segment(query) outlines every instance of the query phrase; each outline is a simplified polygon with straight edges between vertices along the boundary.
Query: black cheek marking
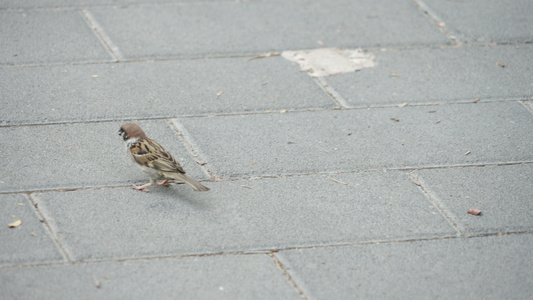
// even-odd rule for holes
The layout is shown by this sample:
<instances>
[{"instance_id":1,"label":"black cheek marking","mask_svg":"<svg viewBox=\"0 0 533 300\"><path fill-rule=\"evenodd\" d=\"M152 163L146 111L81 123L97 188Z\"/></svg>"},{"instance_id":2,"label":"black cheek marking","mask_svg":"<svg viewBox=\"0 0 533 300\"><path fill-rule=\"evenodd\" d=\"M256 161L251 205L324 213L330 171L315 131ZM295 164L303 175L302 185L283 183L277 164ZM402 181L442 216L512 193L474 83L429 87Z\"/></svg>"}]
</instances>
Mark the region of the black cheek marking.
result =
<instances>
[{"instance_id":1,"label":"black cheek marking","mask_svg":"<svg viewBox=\"0 0 533 300\"><path fill-rule=\"evenodd\" d=\"M146 152L150 152L150 149L149 148L145 143L144 147L145 145Z\"/></svg>"}]
</instances>

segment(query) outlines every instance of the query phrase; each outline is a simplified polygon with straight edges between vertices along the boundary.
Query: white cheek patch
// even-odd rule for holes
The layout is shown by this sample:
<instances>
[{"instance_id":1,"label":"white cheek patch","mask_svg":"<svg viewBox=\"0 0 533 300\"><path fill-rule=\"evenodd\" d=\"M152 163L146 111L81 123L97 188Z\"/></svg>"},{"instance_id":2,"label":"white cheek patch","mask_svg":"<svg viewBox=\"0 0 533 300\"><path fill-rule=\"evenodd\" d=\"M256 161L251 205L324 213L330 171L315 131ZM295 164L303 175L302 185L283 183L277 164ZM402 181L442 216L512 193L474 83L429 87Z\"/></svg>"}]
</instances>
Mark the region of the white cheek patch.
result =
<instances>
[{"instance_id":1,"label":"white cheek patch","mask_svg":"<svg viewBox=\"0 0 533 300\"><path fill-rule=\"evenodd\" d=\"M126 146L128 149L132 147L136 144L139 139L140 138L131 138L125 141L126 145Z\"/></svg>"}]
</instances>

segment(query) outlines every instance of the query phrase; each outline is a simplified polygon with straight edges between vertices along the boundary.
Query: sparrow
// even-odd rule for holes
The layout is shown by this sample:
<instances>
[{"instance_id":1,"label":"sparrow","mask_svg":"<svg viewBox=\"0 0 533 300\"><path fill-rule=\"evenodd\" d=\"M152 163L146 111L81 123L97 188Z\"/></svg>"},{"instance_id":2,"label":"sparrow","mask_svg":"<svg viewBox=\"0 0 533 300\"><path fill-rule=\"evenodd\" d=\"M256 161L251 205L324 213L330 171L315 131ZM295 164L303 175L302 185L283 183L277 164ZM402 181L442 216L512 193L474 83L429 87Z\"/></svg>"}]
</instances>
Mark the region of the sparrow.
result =
<instances>
[{"instance_id":1,"label":"sparrow","mask_svg":"<svg viewBox=\"0 0 533 300\"><path fill-rule=\"evenodd\" d=\"M195 191L206 191L211 190L187 175L182 167L171 154L155 141L147 137L144 131L137 124L129 123L121 126L119 133L124 139L128 153L133 162L145 172L150 178L150 182L139 186L133 185L133 189L149 192L147 187L154 184L158 185L169 186L168 181L173 180L181 181L187 184ZM159 183L155 180L165 180Z\"/></svg>"}]
</instances>

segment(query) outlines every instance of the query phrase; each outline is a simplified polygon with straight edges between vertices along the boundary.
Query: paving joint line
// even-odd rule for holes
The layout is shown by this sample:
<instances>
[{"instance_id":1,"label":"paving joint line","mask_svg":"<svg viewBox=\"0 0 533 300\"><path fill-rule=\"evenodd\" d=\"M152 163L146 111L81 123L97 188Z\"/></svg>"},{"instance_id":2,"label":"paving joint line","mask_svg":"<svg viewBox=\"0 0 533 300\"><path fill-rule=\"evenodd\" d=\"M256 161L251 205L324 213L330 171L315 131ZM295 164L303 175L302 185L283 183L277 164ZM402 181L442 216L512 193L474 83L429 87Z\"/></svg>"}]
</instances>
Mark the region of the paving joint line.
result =
<instances>
[{"instance_id":1,"label":"paving joint line","mask_svg":"<svg viewBox=\"0 0 533 300\"><path fill-rule=\"evenodd\" d=\"M175 259L186 258L219 256L242 255L258 255L265 254L269 255L283 251L294 250L300 250L320 248L327 248L374 245L379 244L406 243L443 240L464 239L490 237L496 237L512 235L528 235L533 234L533 231L524 230L522 231L496 232L488 233L482 233L460 236L452 235L434 236L415 238L409 238L392 240L371 240L359 242L351 242L323 244L299 246L291 246L280 248L261 249L241 251L217 252L206 253L186 254L155 256L103 259L87 260L78 260L66 262L51 262L5 265L0 265L0 269L35 267L61 265L72 265L89 264L108 263L132 261L143 261L167 259Z\"/></svg>"},{"instance_id":2,"label":"paving joint line","mask_svg":"<svg viewBox=\"0 0 533 300\"><path fill-rule=\"evenodd\" d=\"M530 99L526 100L522 100L520 101L525 108L532 113L533 113L533 107L528 101L532 100Z\"/></svg>"},{"instance_id":3,"label":"paving joint line","mask_svg":"<svg viewBox=\"0 0 533 300\"><path fill-rule=\"evenodd\" d=\"M214 172L207 167L208 162L198 149L200 148L190 135L184 125L176 119L166 119L167 122L171 128L177 135L180 140L190 154L192 155L196 162L205 174L210 177L212 181L215 181L217 177L216 177Z\"/></svg>"},{"instance_id":4,"label":"paving joint line","mask_svg":"<svg viewBox=\"0 0 533 300\"><path fill-rule=\"evenodd\" d=\"M461 45L463 44L456 36L452 35L452 33L447 27L446 23L432 10L421 0L411 0L415 6L431 20L441 32L445 34L448 39L455 45Z\"/></svg>"},{"instance_id":5,"label":"paving joint line","mask_svg":"<svg viewBox=\"0 0 533 300\"><path fill-rule=\"evenodd\" d=\"M400 168L374 168L355 170L333 171L329 171L306 173L279 174L275 175L249 176L245 177L241 176L236 176L225 178L218 178L223 182L230 182L252 180L257 180L283 178L312 177L310 176L326 176L346 174L351 174L377 172L387 172L392 171L405 172L409 172L421 170L444 169L463 168L471 168L493 166L507 166L518 165L533 164L533 161L516 161L514 162L497 162L477 164L463 164L451 165L429 166L406 167ZM50 189L29 190L17 191L0 191L0 195L5 194L27 194L51 192L64 192L90 190L113 189L131 187L131 184L120 184L120 185L73 187L69 187ZM201 182L208 181L210 180L199 180Z\"/></svg>"},{"instance_id":6,"label":"paving joint line","mask_svg":"<svg viewBox=\"0 0 533 300\"><path fill-rule=\"evenodd\" d=\"M237 116L244 115L257 115L279 113L283 111L286 113L323 111L336 110L334 106L329 108L317 108L295 109L289 110L285 109L277 110L255 111L230 112L224 113L203 113L186 115L170 116L133 117L129 118L110 118L91 120L65 121L59 121L49 122L12 124L10 125L0 124L0 128L20 127L27 126L65 125L72 124L106 123L133 121L162 120L167 120L187 118L212 117Z\"/></svg>"},{"instance_id":7,"label":"paving joint line","mask_svg":"<svg viewBox=\"0 0 533 300\"><path fill-rule=\"evenodd\" d=\"M41 7L19 8L0 8L0 12L21 12L44 11L74 11L82 9L90 9L113 8L127 9L132 8L157 7L164 6L192 6L196 5L217 4L237 4L242 3L236 0L229 0L223 1L219 0L215 2L209 1L181 2L180 1L176 2L150 3L144 3L104 4L95 4L75 6L66 6L58 7L54 6L48 7Z\"/></svg>"},{"instance_id":8,"label":"paving joint line","mask_svg":"<svg viewBox=\"0 0 533 300\"><path fill-rule=\"evenodd\" d=\"M415 175L414 171L407 174L407 175L412 181L422 192L431 203L439 210L441 214L453 227L456 231L458 236L465 236L464 231L462 227L454 214L445 208L445 206L439 200L437 196L432 193L423 180L416 174Z\"/></svg>"},{"instance_id":9,"label":"paving joint line","mask_svg":"<svg viewBox=\"0 0 533 300\"><path fill-rule=\"evenodd\" d=\"M131 187L131 184L122 184L124 185L93 186L71 187L43 189L36 190L16 191L12 191L4 192L0 191L0 194L28 194L52 192L66 192L77 191L90 190L113 189L118 188ZM138 181L142 181L140 178Z\"/></svg>"},{"instance_id":10,"label":"paving joint line","mask_svg":"<svg viewBox=\"0 0 533 300\"><path fill-rule=\"evenodd\" d=\"M79 10L79 12L87 24L115 61L120 61L125 59L124 55L121 52L117 46L116 46L100 24L96 20L92 14L86 9Z\"/></svg>"},{"instance_id":11,"label":"paving joint line","mask_svg":"<svg viewBox=\"0 0 533 300\"><path fill-rule=\"evenodd\" d=\"M307 300L308 298L302 289L297 283L291 275L287 268L285 268L284 264L280 261L275 252L268 254L275 264L276 266L280 271L283 276L293 287L298 293L302 299Z\"/></svg>"},{"instance_id":12,"label":"paving joint line","mask_svg":"<svg viewBox=\"0 0 533 300\"><path fill-rule=\"evenodd\" d=\"M212 113L202 113L185 115L169 116L134 117L128 118L107 118L88 120L64 121L58 121L34 123L5 124L0 124L0 128L7 128L29 126L65 125L72 124L110 123L117 122L156 120L169 120L189 118L216 117L251 115L278 114L282 112L286 114L291 113L320 112L326 111L351 110L360 110L381 109L392 108L415 107L426 107L471 104L500 103L513 102L517 101L520 102L533 100L533 97L528 98L520 97L514 98L499 98L476 101L472 100L461 100L450 102L435 102L413 103L406 102L401 104L393 104L357 106L344 108L335 107L335 106L324 108L283 109L279 110L251 111L232 112Z\"/></svg>"},{"instance_id":13,"label":"paving joint line","mask_svg":"<svg viewBox=\"0 0 533 300\"><path fill-rule=\"evenodd\" d=\"M319 85L321 89L327 93L330 97L337 105L340 109L344 109L348 107L349 107L349 105L345 98L332 87L331 87L327 81L324 77L313 77L314 81Z\"/></svg>"},{"instance_id":14,"label":"paving joint line","mask_svg":"<svg viewBox=\"0 0 533 300\"><path fill-rule=\"evenodd\" d=\"M195 60L221 59L234 58L253 58L260 54L269 52L259 51L253 51L255 52L250 52L227 54L210 54L203 56L196 56L178 55L163 57L129 58L124 58L118 61L116 60L89 61L67 62L45 63L23 63L15 65L13 64L0 64L0 68L13 68L36 67L72 66L81 65L91 65L117 63L138 63L159 62L172 61ZM466 47L480 47L511 46L528 45L533 43L533 41L518 41L516 42L469 42L468 44L454 45L445 44L425 45L414 45L406 46L394 45L377 47L371 46L364 48L366 50L370 52L380 52L384 49L388 51L400 51L423 50L446 49L452 49ZM271 52L283 52L283 50L277 51L268 51ZM260 59L266 59L266 57ZM320 48L312 48L316 49Z\"/></svg>"},{"instance_id":15,"label":"paving joint line","mask_svg":"<svg viewBox=\"0 0 533 300\"><path fill-rule=\"evenodd\" d=\"M354 170L347 170L327 171L307 173L301 173L279 174L272 175L250 176L242 176L246 174L243 174L228 177L222 180L225 181L255 180L279 178L301 177L312 176L321 176L341 174L351 174L371 172L377 172L381 171L385 172L392 171L398 171L402 172L422 170L442 169L461 168L481 167L492 166L505 166L527 164L533 163L533 161L515 161L513 162L494 162L474 164L466 164L422 166L410 167L400 167L378 168L373 168Z\"/></svg>"},{"instance_id":16,"label":"paving joint line","mask_svg":"<svg viewBox=\"0 0 533 300\"><path fill-rule=\"evenodd\" d=\"M40 222L44 224L47 229L49 235L52 240L65 260L68 260L66 261L72 264L73 260L71 256L60 241L56 234L49 223L42 210L40 209L38 204L30 193L25 194L29 200L32 204L39 220Z\"/></svg>"}]
</instances>

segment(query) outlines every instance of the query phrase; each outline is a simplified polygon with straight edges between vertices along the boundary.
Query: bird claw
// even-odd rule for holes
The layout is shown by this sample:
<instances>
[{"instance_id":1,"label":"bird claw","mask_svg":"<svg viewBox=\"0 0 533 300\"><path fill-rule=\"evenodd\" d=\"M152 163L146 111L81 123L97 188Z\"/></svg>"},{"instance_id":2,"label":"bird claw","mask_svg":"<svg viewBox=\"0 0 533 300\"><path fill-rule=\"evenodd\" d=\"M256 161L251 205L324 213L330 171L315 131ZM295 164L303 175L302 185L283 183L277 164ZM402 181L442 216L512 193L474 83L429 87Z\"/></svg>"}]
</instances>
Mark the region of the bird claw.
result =
<instances>
[{"instance_id":1,"label":"bird claw","mask_svg":"<svg viewBox=\"0 0 533 300\"><path fill-rule=\"evenodd\" d=\"M162 182L157 182L156 184L157 186L161 186L170 187L170 184L168 182L171 180L166 180Z\"/></svg>"},{"instance_id":2,"label":"bird claw","mask_svg":"<svg viewBox=\"0 0 533 300\"><path fill-rule=\"evenodd\" d=\"M133 189L138 190L145 192L151 192L145 187L147 186L139 186L133 185Z\"/></svg>"}]
</instances>

